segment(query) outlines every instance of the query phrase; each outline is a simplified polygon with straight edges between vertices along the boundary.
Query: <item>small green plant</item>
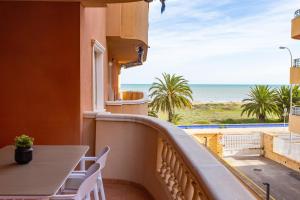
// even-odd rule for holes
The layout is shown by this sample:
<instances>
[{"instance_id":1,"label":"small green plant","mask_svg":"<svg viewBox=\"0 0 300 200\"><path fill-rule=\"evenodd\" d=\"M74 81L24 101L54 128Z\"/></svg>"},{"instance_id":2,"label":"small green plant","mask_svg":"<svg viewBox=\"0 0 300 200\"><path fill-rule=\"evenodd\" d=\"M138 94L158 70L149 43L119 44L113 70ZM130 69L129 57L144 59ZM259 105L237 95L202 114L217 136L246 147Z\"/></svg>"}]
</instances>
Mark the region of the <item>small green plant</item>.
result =
<instances>
[{"instance_id":1,"label":"small green plant","mask_svg":"<svg viewBox=\"0 0 300 200\"><path fill-rule=\"evenodd\" d=\"M18 147L23 148L31 148L33 144L34 138L28 136L24 134L23 134L20 136L15 137L15 145L18 149Z\"/></svg>"}]
</instances>

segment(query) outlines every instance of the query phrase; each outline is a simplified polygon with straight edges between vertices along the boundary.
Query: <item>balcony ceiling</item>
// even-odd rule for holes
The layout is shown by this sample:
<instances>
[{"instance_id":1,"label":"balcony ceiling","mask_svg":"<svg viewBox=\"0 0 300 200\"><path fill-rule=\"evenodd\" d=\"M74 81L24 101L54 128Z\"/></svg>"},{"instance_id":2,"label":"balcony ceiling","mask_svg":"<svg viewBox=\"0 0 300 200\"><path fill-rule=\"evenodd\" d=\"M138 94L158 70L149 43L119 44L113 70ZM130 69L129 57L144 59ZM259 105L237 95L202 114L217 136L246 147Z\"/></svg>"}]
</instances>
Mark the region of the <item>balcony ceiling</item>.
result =
<instances>
[{"instance_id":1,"label":"balcony ceiling","mask_svg":"<svg viewBox=\"0 0 300 200\"><path fill-rule=\"evenodd\" d=\"M138 46L142 46L144 50L143 62L144 61L146 61L147 56L148 46L142 41L134 39L125 39L120 37L114 36L116 37L111 36L107 38L107 42L108 50L110 58L112 58L116 60L121 64L122 64L135 61L138 59L138 55L136 49Z\"/></svg>"},{"instance_id":2,"label":"balcony ceiling","mask_svg":"<svg viewBox=\"0 0 300 200\"><path fill-rule=\"evenodd\" d=\"M144 51L143 61L145 61L147 56L148 42L148 21L149 7L148 3L142 1L134 3L114 4L109 4L107 8L107 44L109 53L109 57L115 59L121 64L137 61L137 47L141 46Z\"/></svg>"}]
</instances>

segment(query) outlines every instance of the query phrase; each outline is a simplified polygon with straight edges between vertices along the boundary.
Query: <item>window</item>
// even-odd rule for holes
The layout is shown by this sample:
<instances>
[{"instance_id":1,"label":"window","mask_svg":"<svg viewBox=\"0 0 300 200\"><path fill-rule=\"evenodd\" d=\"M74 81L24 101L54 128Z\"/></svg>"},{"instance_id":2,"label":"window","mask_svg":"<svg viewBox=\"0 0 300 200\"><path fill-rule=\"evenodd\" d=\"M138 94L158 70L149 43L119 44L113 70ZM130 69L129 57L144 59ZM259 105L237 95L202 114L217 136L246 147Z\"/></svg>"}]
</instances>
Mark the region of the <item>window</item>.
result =
<instances>
[{"instance_id":1,"label":"window","mask_svg":"<svg viewBox=\"0 0 300 200\"><path fill-rule=\"evenodd\" d=\"M92 59L93 67L93 110L96 112L103 112L105 111L104 106L104 61L103 55L105 51L105 49L98 41L94 40L92 42L93 47L92 49L93 55Z\"/></svg>"}]
</instances>

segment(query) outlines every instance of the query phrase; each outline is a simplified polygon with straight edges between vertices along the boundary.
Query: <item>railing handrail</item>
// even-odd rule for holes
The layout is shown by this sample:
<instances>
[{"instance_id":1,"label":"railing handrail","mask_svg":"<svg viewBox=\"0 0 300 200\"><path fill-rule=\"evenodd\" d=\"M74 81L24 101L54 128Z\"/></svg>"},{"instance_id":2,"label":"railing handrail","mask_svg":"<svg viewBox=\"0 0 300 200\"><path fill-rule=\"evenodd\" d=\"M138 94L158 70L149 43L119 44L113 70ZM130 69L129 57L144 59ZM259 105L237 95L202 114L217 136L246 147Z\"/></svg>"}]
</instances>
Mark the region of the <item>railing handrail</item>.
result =
<instances>
[{"instance_id":1,"label":"railing handrail","mask_svg":"<svg viewBox=\"0 0 300 200\"><path fill-rule=\"evenodd\" d=\"M295 115L299 115L300 117L300 106L293 106L292 109L292 113L290 114Z\"/></svg>"},{"instance_id":2,"label":"railing handrail","mask_svg":"<svg viewBox=\"0 0 300 200\"><path fill-rule=\"evenodd\" d=\"M125 100L137 100L144 99L146 96L144 92L142 91L124 90L126 91L121 91L122 97L123 98L124 98L124 95L128 96L132 98L134 99L124 99ZM133 98L134 97L136 98Z\"/></svg>"},{"instance_id":3,"label":"railing handrail","mask_svg":"<svg viewBox=\"0 0 300 200\"><path fill-rule=\"evenodd\" d=\"M116 114L101 114L96 116L96 120L105 121L121 121L139 123L151 127L159 132L162 136L168 140L186 164L190 172L203 187L204 191L210 199L242 199L246 200L251 199L257 199L234 175L217 159L203 146L197 143L193 138L177 127L167 122L151 117L138 115Z\"/></svg>"},{"instance_id":4,"label":"railing handrail","mask_svg":"<svg viewBox=\"0 0 300 200\"><path fill-rule=\"evenodd\" d=\"M293 67L300 67L300 58L297 58L293 60Z\"/></svg>"},{"instance_id":5,"label":"railing handrail","mask_svg":"<svg viewBox=\"0 0 300 200\"><path fill-rule=\"evenodd\" d=\"M299 9L295 11L294 16L295 18L300 16L300 9Z\"/></svg>"},{"instance_id":6,"label":"railing handrail","mask_svg":"<svg viewBox=\"0 0 300 200\"><path fill-rule=\"evenodd\" d=\"M123 100L107 101L104 103L107 105L136 105L149 103L149 100L144 98L143 99L133 100Z\"/></svg>"}]
</instances>

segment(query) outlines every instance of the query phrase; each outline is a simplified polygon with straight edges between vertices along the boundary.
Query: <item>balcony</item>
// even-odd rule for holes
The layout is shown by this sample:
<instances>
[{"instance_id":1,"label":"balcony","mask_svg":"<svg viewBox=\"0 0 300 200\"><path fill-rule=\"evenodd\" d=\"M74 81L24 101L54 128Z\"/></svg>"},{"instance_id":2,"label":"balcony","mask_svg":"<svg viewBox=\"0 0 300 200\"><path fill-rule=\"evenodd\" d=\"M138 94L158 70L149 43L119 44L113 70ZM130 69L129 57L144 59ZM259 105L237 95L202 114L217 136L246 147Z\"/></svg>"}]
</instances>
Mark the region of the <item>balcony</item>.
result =
<instances>
[{"instance_id":1,"label":"balcony","mask_svg":"<svg viewBox=\"0 0 300 200\"><path fill-rule=\"evenodd\" d=\"M109 112L113 113L130 114L147 115L148 113L148 100L144 97L144 93L142 92L129 91L125 91L121 93L121 100L113 101L106 101L106 110Z\"/></svg>"},{"instance_id":2,"label":"balcony","mask_svg":"<svg viewBox=\"0 0 300 200\"><path fill-rule=\"evenodd\" d=\"M118 4L109 4L107 8L107 43L109 55L111 59L117 60L119 64L124 64L137 61L138 59L138 50L140 46L143 50L143 54L141 60L145 61L147 56L148 42L148 19L149 7L147 2L141 1L142 2L137 2Z\"/></svg>"},{"instance_id":3,"label":"balcony","mask_svg":"<svg viewBox=\"0 0 300 200\"><path fill-rule=\"evenodd\" d=\"M186 199L190 200L211 199L257 199L258 197L238 180L222 163L203 146L183 131L169 123L150 117L134 115L120 115L111 114L107 115L96 115L85 118L85 130L90 130L90 133L84 133L89 135L93 135L93 140L90 140L90 147L97 152L106 145L110 146L112 150L103 173L104 182L118 182L125 183L141 188L149 194L155 199Z\"/></svg>"},{"instance_id":4,"label":"balcony","mask_svg":"<svg viewBox=\"0 0 300 200\"><path fill-rule=\"evenodd\" d=\"M300 107L296 106L292 107L291 113L289 117L289 130L292 132L296 133L300 133Z\"/></svg>"},{"instance_id":5,"label":"balcony","mask_svg":"<svg viewBox=\"0 0 300 200\"><path fill-rule=\"evenodd\" d=\"M300 9L296 11L294 15L294 18L291 23L291 37L294 39L300 39Z\"/></svg>"},{"instance_id":6,"label":"balcony","mask_svg":"<svg viewBox=\"0 0 300 200\"><path fill-rule=\"evenodd\" d=\"M290 83L293 84L300 84L300 59L298 58L299 59L294 59L293 67L290 68Z\"/></svg>"}]
</instances>

